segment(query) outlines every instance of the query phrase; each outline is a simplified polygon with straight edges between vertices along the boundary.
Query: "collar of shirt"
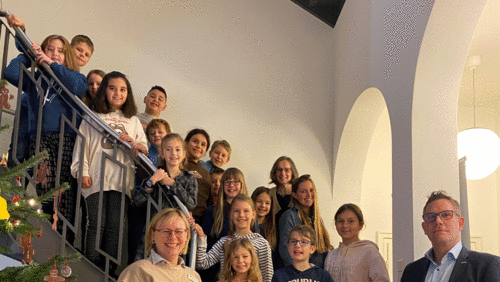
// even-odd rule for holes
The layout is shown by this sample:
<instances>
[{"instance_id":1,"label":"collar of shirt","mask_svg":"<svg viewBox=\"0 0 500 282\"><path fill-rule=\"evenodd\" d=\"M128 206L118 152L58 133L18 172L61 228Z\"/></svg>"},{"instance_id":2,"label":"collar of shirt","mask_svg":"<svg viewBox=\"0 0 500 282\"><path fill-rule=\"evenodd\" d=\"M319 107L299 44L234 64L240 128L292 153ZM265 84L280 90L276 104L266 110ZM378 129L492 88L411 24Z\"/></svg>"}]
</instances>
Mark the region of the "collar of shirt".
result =
<instances>
[{"instance_id":1,"label":"collar of shirt","mask_svg":"<svg viewBox=\"0 0 500 282\"><path fill-rule=\"evenodd\" d=\"M154 251L154 249L151 249L151 252L150 259L154 265L155 265L160 262L165 264L169 264L169 262L161 256ZM178 264L182 266L183 268L185 265L185 264L182 258L180 256L178 259Z\"/></svg>"},{"instance_id":2,"label":"collar of shirt","mask_svg":"<svg viewBox=\"0 0 500 282\"><path fill-rule=\"evenodd\" d=\"M158 157L158 148L153 144L151 144L149 148L148 153L149 158L154 165L158 164L157 163Z\"/></svg>"},{"instance_id":3,"label":"collar of shirt","mask_svg":"<svg viewBox=\"0 0 500 282\"><path fill-rule=\"evenodd\" d=\"M430 260L430 264L427 272L426 281L449 281L450 276L459 254L461 251L463 246L460 240L454 247L452 247L442 259L439 266L434 260L433 250L432 248L425 253L425 257Z\"/></svg>"}]
</instances>

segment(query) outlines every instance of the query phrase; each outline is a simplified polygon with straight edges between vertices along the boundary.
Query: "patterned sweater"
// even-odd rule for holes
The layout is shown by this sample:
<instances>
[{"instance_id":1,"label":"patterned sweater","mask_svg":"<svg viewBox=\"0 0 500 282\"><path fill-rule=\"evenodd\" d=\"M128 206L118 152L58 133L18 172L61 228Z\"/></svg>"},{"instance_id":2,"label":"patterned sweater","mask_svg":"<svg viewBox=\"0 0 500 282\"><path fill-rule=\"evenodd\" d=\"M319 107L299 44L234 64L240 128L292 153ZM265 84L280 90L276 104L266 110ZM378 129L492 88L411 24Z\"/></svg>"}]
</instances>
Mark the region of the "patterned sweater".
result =
<instances>
[{"instance_id":1,"label":"patterned sweater","mask_svg":"<svg viewBox=\"0 0 500 282\"><path fill-rule=\"evenodd\" d=\"M244 236L240 236L236 233L231 237L234 239L246 238L250 240L255 249L259 261L259 265L262 275L263 281L267 282L271 281L273 274L273 269L271 251L269 244L266 239L257 233L253 233ZM207 237L198 237L198 242L196 262L196 269L206 269L220 261L221 266L220 271L222 271L224 264L224 245L228 239L228 235L220 239L212 248L208 253L206 252L207 244Z\"/></svg>"}]
</instances>

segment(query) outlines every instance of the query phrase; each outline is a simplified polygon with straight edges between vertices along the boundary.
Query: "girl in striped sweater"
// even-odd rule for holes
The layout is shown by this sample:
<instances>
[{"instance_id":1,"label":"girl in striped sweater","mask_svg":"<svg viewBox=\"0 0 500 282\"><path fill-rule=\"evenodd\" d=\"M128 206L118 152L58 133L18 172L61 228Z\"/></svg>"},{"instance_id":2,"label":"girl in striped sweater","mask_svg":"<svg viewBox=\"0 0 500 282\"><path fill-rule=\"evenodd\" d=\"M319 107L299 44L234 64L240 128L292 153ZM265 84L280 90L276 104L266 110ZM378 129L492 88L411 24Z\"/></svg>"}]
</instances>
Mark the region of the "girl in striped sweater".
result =
<instances>
[{"instance_id":1,"label":"girl in striped sweater","mask_svg":"<svg viewBox=\"0 0 500 282\"><path fill-rule=\"evenodd\" d=\"M194 228L198 234L198 243L197 252L196 269L206 269L218 262L221 262L221 271L224 264L224 250L227 246L230 240L245 238L249 239L256 251L263 280L265 282L271 281L273 274L271 251L269 244L259 233L252 233L251 228L254 224L256 212L253 202L250 197L244 194L240 194L232 200L230 212L230 229L229 236L222 237L212 248L207 254L206 249L206 237L201 226L196 224ZM222 271L218 272L221 276Z\"/></svg>"}]
</instances>

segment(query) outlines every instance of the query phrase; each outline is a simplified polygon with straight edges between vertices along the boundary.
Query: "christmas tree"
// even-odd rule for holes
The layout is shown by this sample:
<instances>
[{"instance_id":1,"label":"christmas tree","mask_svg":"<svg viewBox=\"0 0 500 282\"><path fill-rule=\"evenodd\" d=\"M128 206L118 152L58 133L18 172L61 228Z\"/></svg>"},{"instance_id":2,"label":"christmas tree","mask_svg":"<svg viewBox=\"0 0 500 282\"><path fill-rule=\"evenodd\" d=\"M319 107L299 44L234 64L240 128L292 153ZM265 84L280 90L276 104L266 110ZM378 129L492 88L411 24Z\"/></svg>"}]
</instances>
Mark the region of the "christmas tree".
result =
<instances>
[{"instance_id":1,"label":"christmas tree","mask_svg":"<svg viewBox=\"0 0 500 282\"><path fill-rule=\"evenodd\" d=\"M75 277L71 276L71 268L68 267L67 262L81 258L81 254L75 254L65 258L61 256L57 255L45 263L41 263L34 262L32 256L35 252L31 247L31 242L32 238L42 240L43 232L40 226L34 226L29 219L48 220L52 216L42 212L41 207L42 202L52 201L54 194L69 188L67 183L55 188L43 195L37 198L29 196L22 185L21 180L27 170L31 169L48 157L47 151L44 151L33 156L16 167L6 168L6 163L0 170L0 234L9 234L19 237L20 247L24 256L22 263L27 265L19 267L10 267L6 268L0 272L0 281L75 281ZM0 108L6 108L10 107L7 101L13 98L7 93L9 92L6 87L7 81L0 81ZM0 254L8 254L13 252L8 246L0 245ZM61 273L66 279L58 275L57 265L62 266ZM0 127L0 133L10 126L7 125ZM37 168L33 174L37 174ZM5 154L4 158L6 162Z\"/></svg>"}]
</instances>

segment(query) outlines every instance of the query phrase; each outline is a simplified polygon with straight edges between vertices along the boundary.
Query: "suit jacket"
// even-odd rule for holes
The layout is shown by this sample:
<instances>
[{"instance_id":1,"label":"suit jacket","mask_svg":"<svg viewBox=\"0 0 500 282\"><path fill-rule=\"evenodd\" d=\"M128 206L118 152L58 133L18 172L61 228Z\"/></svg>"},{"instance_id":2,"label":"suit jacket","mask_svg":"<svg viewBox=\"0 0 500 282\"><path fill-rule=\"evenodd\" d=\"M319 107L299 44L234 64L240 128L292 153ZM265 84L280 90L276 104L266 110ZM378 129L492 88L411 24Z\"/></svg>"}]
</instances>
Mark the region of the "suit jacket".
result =
<instances>
[{"instance_id":1,"label":"suit jacket","mask_svg":"<svg viewBox=\"0 0 500 282\"><path fill-rule=\"evenodd\" d=\"M487 282L500 282L500 257L490 254L471 251L464 247L462 247L450 277L450 282L466 281ZM426 277L428 268L431 261L424 257L407 265L403 273L401 280L401 282L424 282Z\"/></svg>"}]
</instances>

